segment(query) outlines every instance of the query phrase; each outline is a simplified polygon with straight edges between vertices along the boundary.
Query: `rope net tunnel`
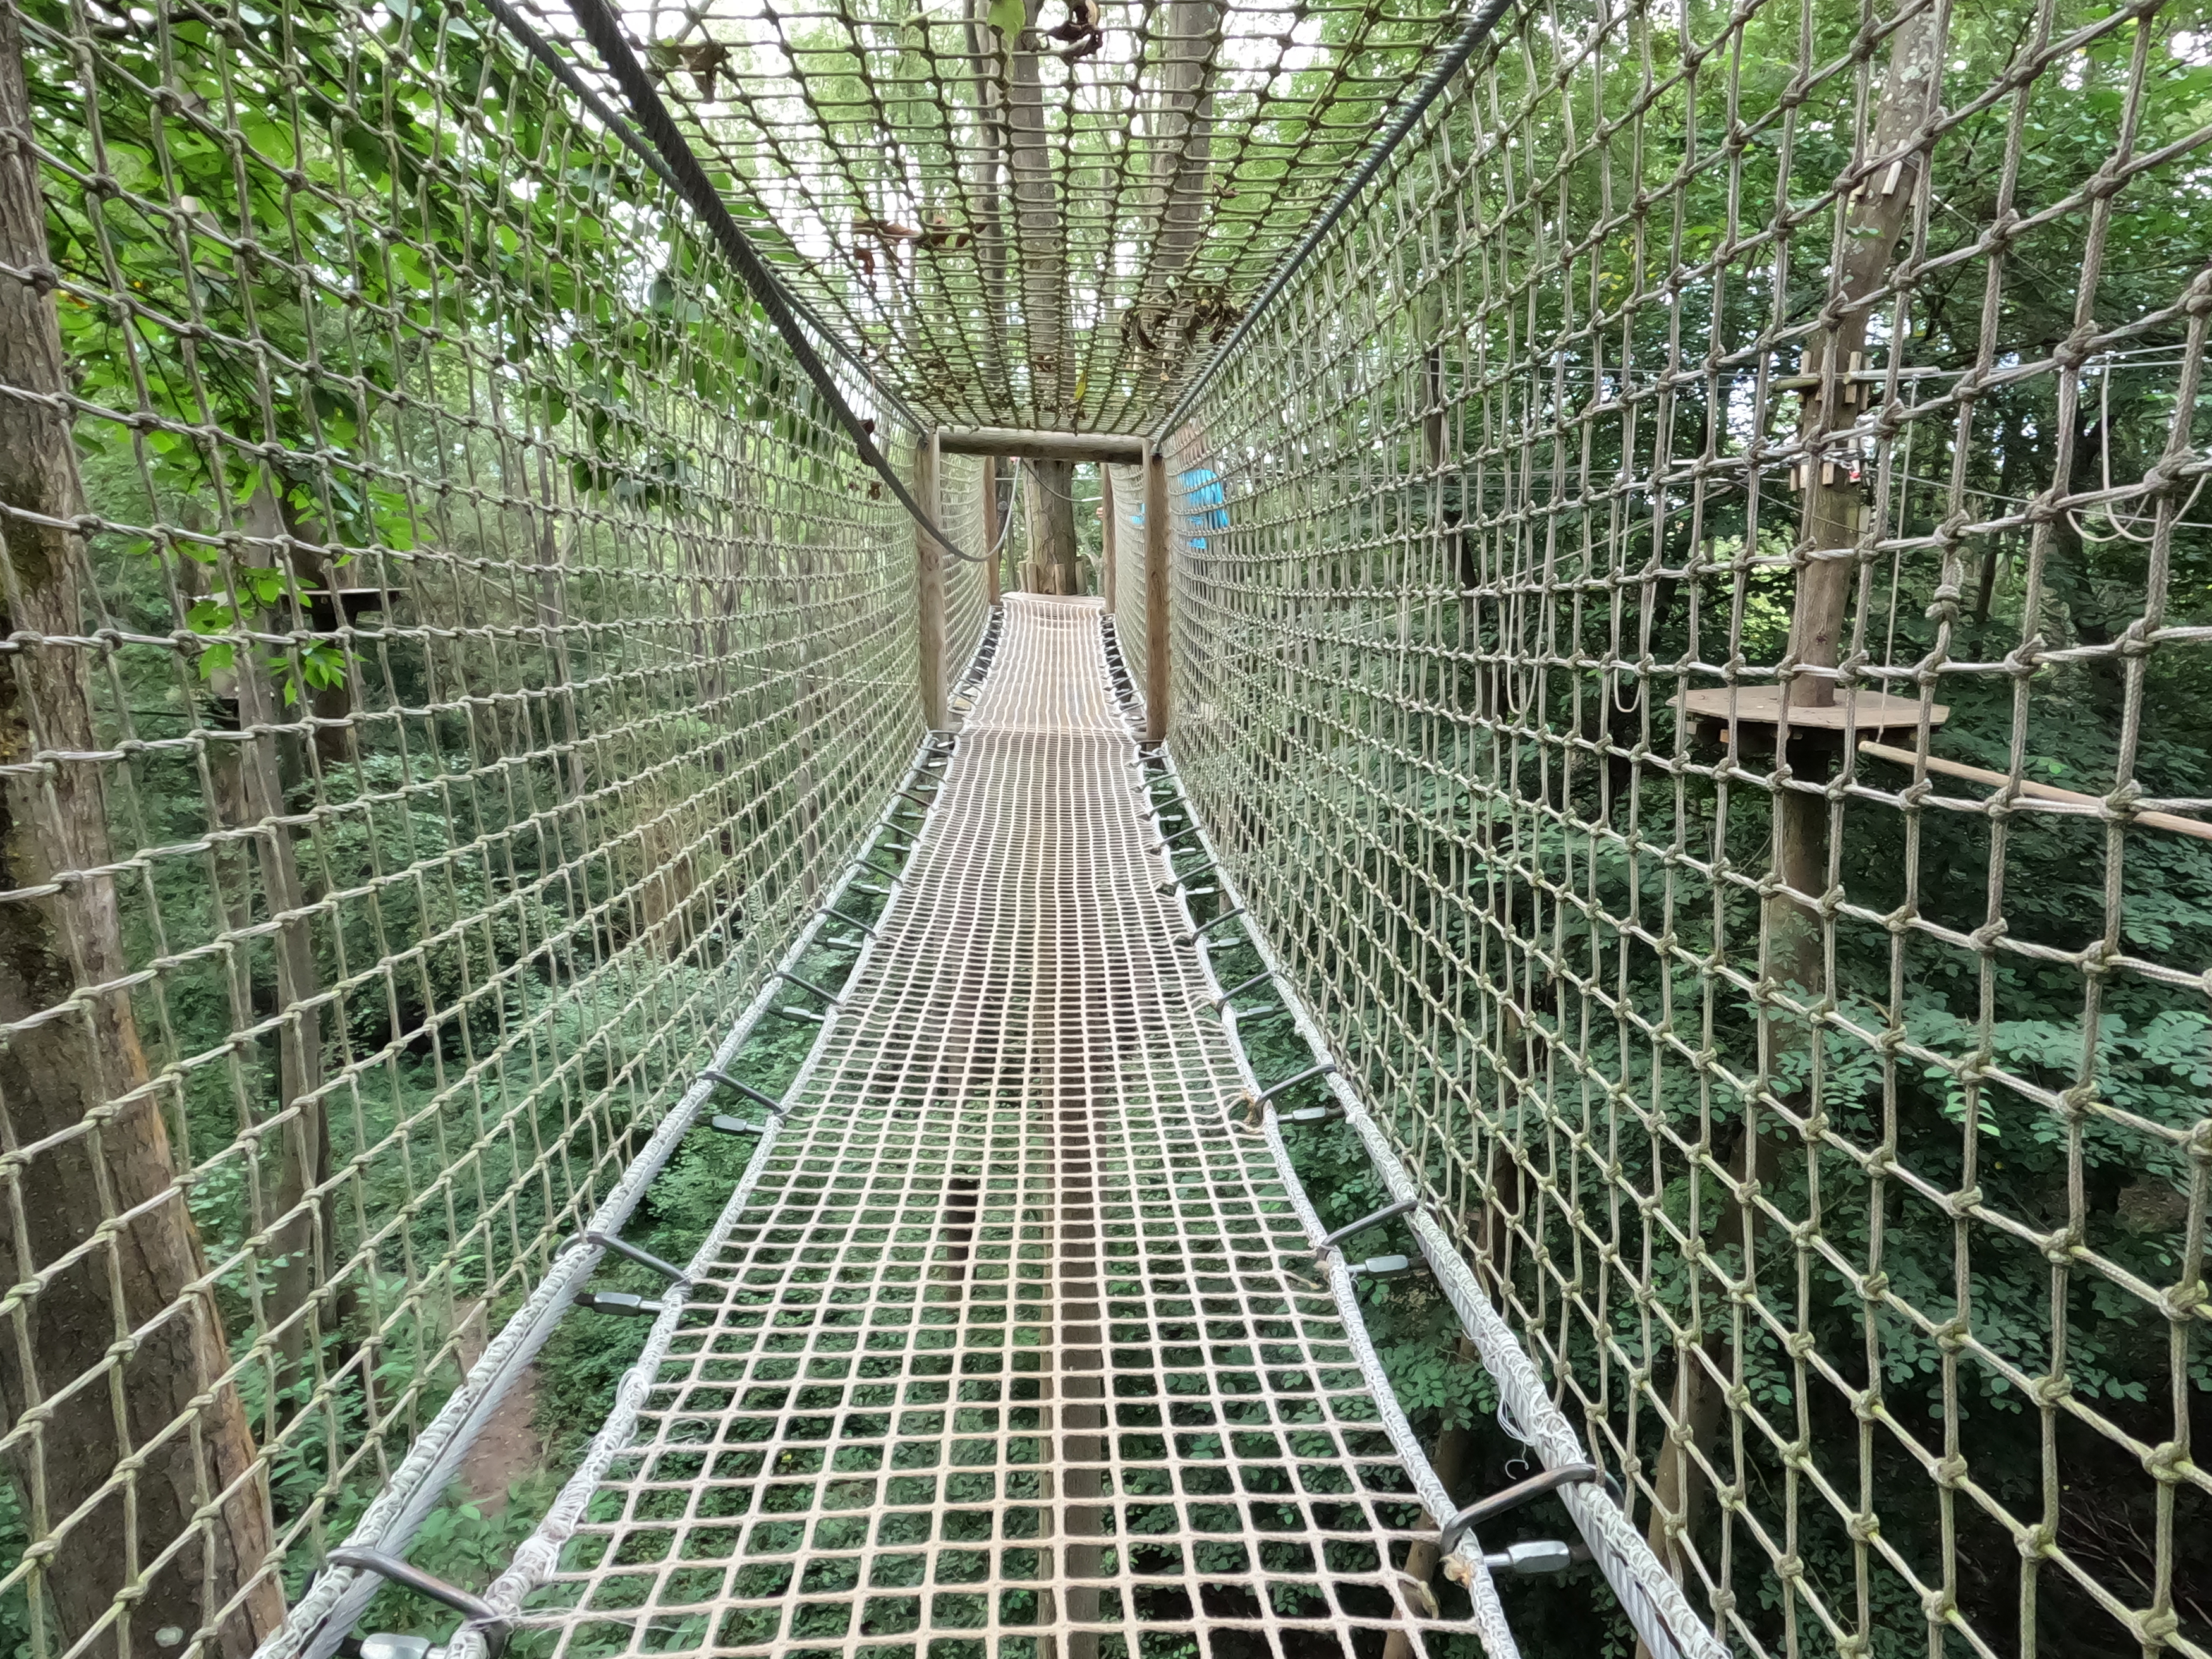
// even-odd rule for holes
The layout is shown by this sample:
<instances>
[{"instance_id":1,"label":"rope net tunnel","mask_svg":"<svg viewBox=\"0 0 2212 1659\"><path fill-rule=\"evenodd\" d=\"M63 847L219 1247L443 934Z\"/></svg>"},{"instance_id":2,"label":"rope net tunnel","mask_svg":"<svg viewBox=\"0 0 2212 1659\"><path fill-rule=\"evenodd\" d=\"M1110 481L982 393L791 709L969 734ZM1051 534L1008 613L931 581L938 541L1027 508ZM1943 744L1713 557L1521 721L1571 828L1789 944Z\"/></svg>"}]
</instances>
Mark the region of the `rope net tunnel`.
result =
<instances>
[{"instance_id":1,"label":"rope net tunnel","mask_svg":"<svg viewBox=\"0 0 2212 1659\"><path fill-rule=\"evenodd\" d=\"M1213 0L542 9L509 0L0 0L0 1644L35 1659L639 1653L914 1659L1404 1659L1427 1655L2203 1656L2212 1650L2210 831L2212 35L2188 6L2043 0L1288 5ZM1102 463L1098 597L1013 592L998 429L1016 454ZM1068 463L1033 458L1032 556Z\"/></svg>"}]
</instances>

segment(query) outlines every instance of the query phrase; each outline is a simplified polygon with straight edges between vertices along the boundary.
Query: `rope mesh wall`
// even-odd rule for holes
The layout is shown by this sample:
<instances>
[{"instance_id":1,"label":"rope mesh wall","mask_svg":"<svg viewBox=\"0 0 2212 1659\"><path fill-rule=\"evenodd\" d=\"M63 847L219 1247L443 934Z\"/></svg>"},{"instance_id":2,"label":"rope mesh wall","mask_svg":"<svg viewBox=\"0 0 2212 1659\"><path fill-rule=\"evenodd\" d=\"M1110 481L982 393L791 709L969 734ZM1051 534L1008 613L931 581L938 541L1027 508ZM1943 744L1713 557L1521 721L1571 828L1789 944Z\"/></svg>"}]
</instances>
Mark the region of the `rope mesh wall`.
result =
<instances>
[{"instance_id":1,"label":"rope mesh wall","mask_svg":"<svg viewBox=\"0 0 2212 1659\"><path fill-rule=\"evenodd\" d=\"M351 1519L695 1073L895 781L921 730L915 672L913 527L876 489L730 275L659 185L465 11L27 5L0 12L0 416L7 616L0 728L8 831L0 891L0 1307L9 1503L0 1609L33 1655L246 1653ZM980 574L949 574L957 641L981 634Z\"/></svg>"},{"instance_id":2,"label":"rope mesh wall","mask_svg":"<svg viewBox=\"0 0 2212 1659\"><path fill-rule=\"evenodd\" d=\"M1756 1653L2204 1652L2212 1648L2206 1220L2212 1139L2203 1091L2212 902L2204 581L2211 565L2204 35L2174 6L1752 4L1522 9L1206 394L1182 439L1187 534L1194 455L1225 483L1225 524L1177 554L1175 744L1188 784L1240 888L1593 1452L1625 1478L1637 1518L1732 1646Z\"/></svg>"}]
</instances>

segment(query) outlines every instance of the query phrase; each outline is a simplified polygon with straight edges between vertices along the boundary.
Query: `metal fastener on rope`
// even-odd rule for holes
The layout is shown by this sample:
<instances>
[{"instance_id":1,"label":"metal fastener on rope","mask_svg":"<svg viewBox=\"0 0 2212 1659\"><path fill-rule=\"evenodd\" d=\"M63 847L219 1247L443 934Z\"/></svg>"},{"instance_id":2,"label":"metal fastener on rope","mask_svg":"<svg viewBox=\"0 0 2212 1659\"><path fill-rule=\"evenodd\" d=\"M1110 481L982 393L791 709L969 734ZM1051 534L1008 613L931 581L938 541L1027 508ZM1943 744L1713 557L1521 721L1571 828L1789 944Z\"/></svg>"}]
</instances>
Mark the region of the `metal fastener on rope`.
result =
<instances>
[{"instance_id":1,"label":"metal fastener on rope","mask_svg":"<svg viewBox=\"0 0 2212 1659\"><path fill-rule=\"evenodd\" d=\"M837 919L860 929L872 937L875 931L872 926L834 907L824 907L823 914Z\"/></svg>"},{"instance_id":2,"label":"metal fastener on rope","mask_svg":"<svg viewBox=\"0 0 2212 1659\"><path fill-rule=\"evenodd\" d=\"M1200 826L1194 823L1182 830L1167 836L1152 849L1156 854L1164 852L1176 842L1199 832Z\"/></svg>"},{"instance_id":3,"label":"metal fastener on rope","mask_svg":"<svg viewBox=\"0 0 2212 1659\"><path fill-rule=\"evenodd\" d=\"M1341 1108L1333 1102L1328 1105L1302 1109L1282 1116L1279 1120L1284 1125L1292 1127L1322 1123L1343 1116Z\"/></svg>"},{"instance_id":4,"label":"metal fastener on rope","mask_svg":"<svg viewBox=\"0 0 2212 1659\"><path fill-rule=\"evenodd\" d=\"M672 1284L688 1285L690 1281L685 1271L653 1254L602 1230L592 1229L580 1235L584 1239L660 1274Z\"/></svg>"},{"instance_id":5,"label":"metal fastener on rope","mask_svg":"<svg viewBox=\"0 0 2212 1659\"><path fill-rule=\"evenodd\" d=\"M626 1292L595 1291L580 1291L574 1298L574 1305L583 1310L629 1317L658 1318L664 1310L663 1304Z\"/></svg>"},{"instance_id":6,"label":"metal fastener on rope","mask_svg":"<svg viewBox=\"0 0 2212 1659\"><path fill-rule=\"evenodd\" d=\"M783 969L776 969L778 976L817 996L833 1007L840 1006L840 1000L837 995L797 975Z\"/></svg>"},{"instance_id":7,"label":"metal fastener on rope","mask_svg":"<svg viewBox=\"0 0 2212 1659\"><path fill-rule=\"evenodd\" d=\"M780 1016L818 1024L827 1024L826 1016L797 1005L780 1005L773 1011Z\"/></svg>"},{"instance_id":8,"label":"metal fastener on rope","mask_svg":"<svg viewBox=\"0 0 2212 1659\"><path fill-rule=\"evenodd\" d=\"M780 1118L787 1110L783 1103L716 1068L707 1068L699 1074L702 1078L728 1088L744 1096L767 1109Z\"/></svg>"},{"instance_id":9,"label":"metal fastener on rope","mask_svg":"<svg viewBox=\"0 0 2212 1659\"><path fill-rule=\"evenodd\" d=\"M1450 1556L1468 1531L1561 1486L1600 1481L1606 1478L1603 1471L1590 1462L1562 1465L1546 1470L1474 1503L1453 1516L1440 1532L1437 1547L1440 1555Z\"/></svg>"},{"instance_id":10,"label":"metal fastener on rope","mask_svg":"<svg viewBox=\"0 0 2212 1659\"><path fill-rule=\"evenodd\" d=\"M1208 859L1184 872L1178 873L1170 881L1158 884L1157 890L1163 896L1171 896L1182 886L1194 877L1218 866L1216 860Z\"/></svg>"},{"instance_id":11,"label":"metal fastener on rope","mask_svg":"<svg viewBox=\"0 0 2212 1659\"><path fill-rule=\"evenodd\" d=\"M1265 969L1226 991L1213 1000L1216 1009L1225 1008L1237 996L1271 979L1271 974Z\"/></svg>"},{"instance_id":12,"label":"metal fastener on rope","mask_svg":"<svg viewBox=\"0 0 2212 1659\"><path fill-rule=\"evenodd\" d=\"M329 1563L368 1572L462 1613L465 1627L473 1628L483 1639L489 1659L499 1659L507 1644L512 1631L511 1622L478 1596L454 1586L397 1558L374 1548L348 1545L330 1551Z\"/></svg>"},{"instance_id":13,"label":"metal fastener on rope","mask_svg":"<svg viewBox=\"0 0 2212 1659\"><path fill-rule=\"evenodd\" d=\"M1337 1069L1333 1061L1324 1061L1265 1089L1252 1097L1251 1101L1255 1107L1263 1106L1276 1096L1293 1087L1316 1078L1334 1073Z\"/></svg>"},{"instance_id":14,"label":"metal fastener on rope","mask_svg":"<svg viewBox=\"0 0 2212 1659\"><path fill-rule=\"evenodd\" d=\"M708 1120L708 1127L716 1132L733 1136L756 1136L764 1133L767 1126L726 1115L715 1115Z\"/></svg>"},{"instance_id":15,"label":"metal fastener on rope","mask_svg":"<svg viewBox=\"0 0 2212 1659\"><path fill-rule=\"evenodd\" d=\"M1395 1202L1330 1234L1322 1240L1316 1248L1317 1253L1325 1252L1341 1244L1345 1241L1370 1227L1374 1226L1419 1207L1419 1200L1415 1198L1407 1198Z\"/></svg>"},{"instance_id":16,"label":"metal fastener on rope","mask_svg":"<svg viewBox=\"0 0 2212 1659\"><path fill-rule=\"evenodd\" d=\"M1240 905L1231 908L1197 926L1190 933L1176 936L1175 942L1177 945L1194 945L1200 937L1216 926L1245 914L1245 908Z\"/></svg>"},{"instance_id":17,"label":"metal fastener on rope","mask_svg":"<svg viewBox=\"0 0 2212 1659\"><path fill-rule=\"evenodd\" d=\"M1406 1255L1395 1254L1371 1257L1361 1262L1351 1265L1347 1271L1354 1277L1365 1277L1379 1281L1387 1281L1407 1278L1424 1270Z\"/></svg>"},{"instance_id":18,"label":"metal fastener on rope","mask_svg":"<svg viewBox=\"0 0 2212 1659\"><path fill-rule=\"evenodd\" d=\"M1546 1540L1513 1544L1502 1552L1485 1553L1483 1565L1492 1573L1509 1572L1525 1575L1557 1573L1568 1570L1578 1559L1575 1547L1563 1540Z\"/></svg>"}]
</instances>

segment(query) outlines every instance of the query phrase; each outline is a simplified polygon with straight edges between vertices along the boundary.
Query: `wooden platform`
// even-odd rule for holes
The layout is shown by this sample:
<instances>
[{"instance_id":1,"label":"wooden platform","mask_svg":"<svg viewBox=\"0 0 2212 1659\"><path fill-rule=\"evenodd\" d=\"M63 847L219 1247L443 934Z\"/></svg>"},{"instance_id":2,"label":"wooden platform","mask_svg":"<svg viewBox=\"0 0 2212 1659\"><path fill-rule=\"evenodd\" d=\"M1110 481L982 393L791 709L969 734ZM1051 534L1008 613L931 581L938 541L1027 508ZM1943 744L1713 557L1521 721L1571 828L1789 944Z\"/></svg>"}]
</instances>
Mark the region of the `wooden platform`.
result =
<instances>
[{"instance_id":1,"label":"wooden platform","mask_svg":"<svg viewBox=\"0 0 2212 1659\"><path fill-rule=\"evenodd\" d=\"M1789 712L1791 730L1844 731L1847 723L1859 733L1920 726L1923 715L1919 701L1862 690L1846 690L1830 706L1793 705ZM1692 718L1723 724L1730 722L1771 726L1780 724L1782 690L1775 686L1725 686L1685 692L1674 703ZM1944 725L1950 712L1948 705L1934 704L1926 710L1925 720L1931 727Z\"/></svg>"}]
</instances>

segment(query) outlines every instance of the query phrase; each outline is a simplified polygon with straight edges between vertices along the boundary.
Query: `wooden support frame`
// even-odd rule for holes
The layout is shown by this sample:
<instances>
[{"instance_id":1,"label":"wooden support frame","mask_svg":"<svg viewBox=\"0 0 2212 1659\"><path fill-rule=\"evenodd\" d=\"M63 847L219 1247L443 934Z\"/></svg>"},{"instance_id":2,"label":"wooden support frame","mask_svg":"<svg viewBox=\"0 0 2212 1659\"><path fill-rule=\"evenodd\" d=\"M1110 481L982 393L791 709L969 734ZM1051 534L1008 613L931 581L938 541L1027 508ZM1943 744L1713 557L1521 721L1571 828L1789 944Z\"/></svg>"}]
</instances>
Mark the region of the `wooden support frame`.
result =
<instances>
[{"instance_id":1,"label":"wooden support frame","mask_svg":"<svg viewBox=\"0 0 2212 1659\"><path fill-rule=\"evenodd\" d=\"M918 524L915 531L919 611L919 690L922 708L930 730L945 730L949 720L945 659L945 552L934 537ZM914 471L913 493L925 516L933 522L940 511L939 433L924 434L917 444Z\"/></svg>"},{"instance_id":2,"label":"wooden support frame","mask_svg":"<svg viewBox=\"0 0 2212 1659\"><path fill-rule=\"evenodd\" d=\"M1145 460L1145 567L1146 624L1145 701L1147 743L1158 744L1168 738L1170 675L1170 535L1167 465L1164 456L1153 452Z\"/></svg>"},{"instance_id":3,"label":"wooden support frame","mask_svg":"<svg viewBox=\"0 0 2212 1659\"><path fill-rule=\"evenodd\" d=\"M1072 462L1136 464L1144 459L1147 444L1143 437L1121 434L1085 434L1024 428L978 428L939 429L940 452L945 454L1001 457Z\"/></svg>"},{"instance_id":4,"label":"wooden support frame","mask_svg":"<svg viewBox=\"0 0 2212 1659\"><path fill-rule=\"evenodd\" d=\"M1099 464L1101 531L1100 590L1104 607L1109 617L1114 614L1116 603L1116 566L1119 524L1110 464Z\"/></svg>"},{"instance_id":5,"label":"wooden support frame","mask_svg":"<svg viewBox=\"0 0 2212 1659\"><path fill-rule=\"evenodd\" d=\"M1000 527L997 492L997 464L995 456L984 456L981 467L981 510L980 519L986 578L988 606L994 610L1001 605Z\"/></svg>"}]
</instances>

